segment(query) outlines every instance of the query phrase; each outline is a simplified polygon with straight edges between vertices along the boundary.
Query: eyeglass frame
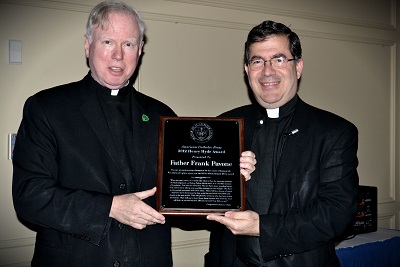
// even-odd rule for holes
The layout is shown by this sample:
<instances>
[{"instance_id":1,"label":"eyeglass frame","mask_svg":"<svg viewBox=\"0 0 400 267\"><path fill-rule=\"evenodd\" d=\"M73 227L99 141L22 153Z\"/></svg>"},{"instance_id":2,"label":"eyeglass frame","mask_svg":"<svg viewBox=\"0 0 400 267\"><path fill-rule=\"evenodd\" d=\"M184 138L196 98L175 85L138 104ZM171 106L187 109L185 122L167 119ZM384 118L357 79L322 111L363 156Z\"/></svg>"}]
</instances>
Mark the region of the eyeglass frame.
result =
<instances>
[{"instance_id":1,"label":"eyeglass frame","mask_svg":"<svg viewBox=\"0 0 400 267\"><path fill-rule=\"evenodd\" d=\"M284 56L279 56L273 57L269 60L266 60L261 57L257 56L255 57L253 57L247 64L250 70L254 71L261 70L264 68L266 63L269 62L271 68L277 69L281 69L287 66L287 63L291 61L295 61L299 59L297 58L288 59ZM254 69L251 68L251 63L256 60L260 60L263 61L262 68L260 65L260 68ZM283 59L284 62L284 66L278 66L280 67L274 66L272 60Z\"/></svg>"}]
</instances>

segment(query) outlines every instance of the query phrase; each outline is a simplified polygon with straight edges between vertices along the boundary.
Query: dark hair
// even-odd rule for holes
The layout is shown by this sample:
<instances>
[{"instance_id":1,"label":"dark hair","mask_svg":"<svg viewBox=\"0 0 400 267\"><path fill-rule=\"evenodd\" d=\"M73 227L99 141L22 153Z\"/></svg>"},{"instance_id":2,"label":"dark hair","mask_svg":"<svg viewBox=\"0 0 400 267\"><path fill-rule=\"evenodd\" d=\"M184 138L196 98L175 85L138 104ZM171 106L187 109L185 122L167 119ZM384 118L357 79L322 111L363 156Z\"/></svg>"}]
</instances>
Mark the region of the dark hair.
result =
<instances>
[{"instance_id":1,"label":"dark hair","mask_svg":"<svg viewBox=\"0 0 400 267\"><path fill-rule=\"evenodd\" d=\"M298 59L302 58L302 50L300 40L297 34L288 27L283 24L268 20L256 26L249 32L247 40L245 44L245 48L244 63L248 65L250 58L250 49L251 45L257 42L262 42L266 40L271 36L275 35L282 36L286 36L289 41L289 48L293 58Z\"/></svg>"}]
</instances>

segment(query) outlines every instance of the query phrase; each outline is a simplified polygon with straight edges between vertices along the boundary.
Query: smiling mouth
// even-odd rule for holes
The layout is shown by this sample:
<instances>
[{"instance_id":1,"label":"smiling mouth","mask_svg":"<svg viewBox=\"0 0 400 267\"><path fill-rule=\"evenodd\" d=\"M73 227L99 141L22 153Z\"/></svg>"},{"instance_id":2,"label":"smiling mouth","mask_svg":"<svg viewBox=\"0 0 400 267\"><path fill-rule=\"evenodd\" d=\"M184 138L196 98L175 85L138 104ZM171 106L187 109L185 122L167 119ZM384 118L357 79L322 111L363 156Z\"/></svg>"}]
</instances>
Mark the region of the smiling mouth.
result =
<instances>
[{"instance_id":1,"label":"smiling mouth","mask_svg":"<svg viewBox=\"0 0 400 267\"><path fill-rule=\"evenodd\" d=\"M263 86L274 86L279 85L280 82L261 82L260 84Z\"/></svg>"},{"instance_id":2,"label":"smiling mouth","mask_svg":"<svg viewBox=\"0 0 400 267\"><path fill-rule=\"evenodd\" d=\"M112 71L121 72L122 70L122 68L114 67L110 67L110 68Z\"/></svg>"}]
</instances>

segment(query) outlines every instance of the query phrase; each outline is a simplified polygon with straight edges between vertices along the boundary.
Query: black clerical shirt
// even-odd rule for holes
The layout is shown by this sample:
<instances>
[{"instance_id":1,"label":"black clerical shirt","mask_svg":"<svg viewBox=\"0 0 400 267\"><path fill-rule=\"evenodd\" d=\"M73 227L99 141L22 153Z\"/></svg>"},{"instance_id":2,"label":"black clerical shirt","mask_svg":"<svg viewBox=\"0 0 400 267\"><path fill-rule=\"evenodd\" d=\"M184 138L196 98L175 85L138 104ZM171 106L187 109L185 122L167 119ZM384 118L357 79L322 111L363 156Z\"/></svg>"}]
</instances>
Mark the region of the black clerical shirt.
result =
<instances>
[{"instance_id":1,"label":"black clerical shirt","mask_svg":"<svg viewBox=\"0 0 400 267\"><path fill-rule=\"evenodd\" d=\"M270 202L272 195L277 171L281 154L284 148L284 144L290 131L289 127L298 97L296 96L283 106L279 107L279 111L273 110L279 115L271 119L272 110L267 110L260 106L259 111L260 113L257 122L258 126L254 133L251 149L255 154L258 162L256 170L253 172L252 177L246 184L246 199L247 209L255 211L260 215L267 214L269 209ZM237 241L237 255L242 261L251 263L260 266L267 265L263 259L259 242L259 237L245 236L238 236Z\"/></svg>"},{"instance_id":2,"label":"black clerical shirt","mask_svg":"<svg viewBox=\"0 0 400 267\"><path fill-rule=\"evenodd\" d=\"M117 95L112 95L111 92L116 91L102 86L95 82L95 87L112 137L119 158L116 159L125 177L129 177L132 178L126 181L128 188L131 188L135 191L137 191L136 184L133 176L132 167L134 163L133 152L133 139L131 97L133 88L129 84L118 90Z\"/></svg>"}]
</instances>

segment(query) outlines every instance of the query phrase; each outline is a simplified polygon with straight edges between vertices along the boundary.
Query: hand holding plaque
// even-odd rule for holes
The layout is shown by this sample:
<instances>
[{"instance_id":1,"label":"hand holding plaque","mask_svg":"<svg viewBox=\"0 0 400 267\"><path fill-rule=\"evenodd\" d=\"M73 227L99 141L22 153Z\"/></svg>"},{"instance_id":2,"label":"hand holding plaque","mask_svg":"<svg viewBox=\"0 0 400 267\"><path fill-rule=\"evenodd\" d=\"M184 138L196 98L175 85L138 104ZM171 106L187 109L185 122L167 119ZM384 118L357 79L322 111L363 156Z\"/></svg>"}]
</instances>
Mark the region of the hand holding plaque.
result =
<instances>
[{"instance_id":1,"label":"hand holding plaque","mask_svg":"<svg viewBox=\"0 0 400 267\"><path fill-rule=\"evenodd\" d=\"M239 163L240 154L243 150L243 118L211 118L189 117L160 117L157 195L157 209L160 213L168 215L205 215L213 213L223 213L227 211L238 211L245 210L245 192L244 179L241 175Z\"/></svg>"}]
</instances>

